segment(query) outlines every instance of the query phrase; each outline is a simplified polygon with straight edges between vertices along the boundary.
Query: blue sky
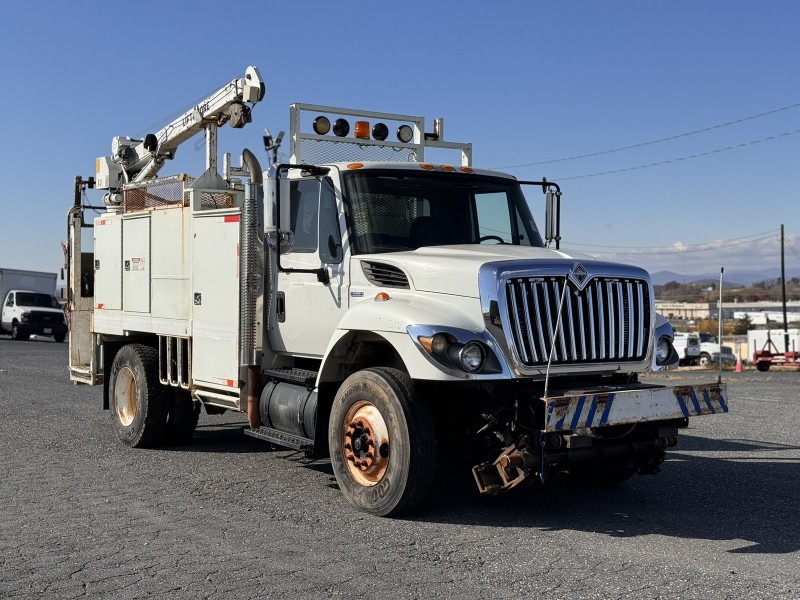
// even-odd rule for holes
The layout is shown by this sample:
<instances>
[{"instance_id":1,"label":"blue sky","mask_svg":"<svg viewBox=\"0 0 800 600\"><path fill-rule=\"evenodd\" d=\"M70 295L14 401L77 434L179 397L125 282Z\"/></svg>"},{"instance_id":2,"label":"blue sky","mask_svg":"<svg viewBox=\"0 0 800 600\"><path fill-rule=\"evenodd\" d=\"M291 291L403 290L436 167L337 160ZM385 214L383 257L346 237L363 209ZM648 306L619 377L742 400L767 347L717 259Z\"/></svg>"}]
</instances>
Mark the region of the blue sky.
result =
<instances>
[{"instance_id":1,"label":"blue sky","mask_svg":"<svg viewBox=\"0 0 800 600\"><path fill-rule=\"evenodd\" d=\"M784 222L789 242L786 267L800 267L800 194L796 181L800 151L799 3L790 1L739 2L643 1L411 2L273 3L141 2L133 3L62 2L16 3L7 8L0 26L3 132L0 148L4 194L0 224L0 267L56 271L62 263L60 248L75 175L93 176L95 157L108 154L113 135L140 136L158 127L252 64L258 66L267 84L267 96L254 110L253 123L243 130L220 130L220 151L238 155L244 146L255 150L265 165L261 141L263 129L288 130L288 104L305 102L444 118L447 139L473 142L475 166L498 167L523 179L556 179L563 189L562 245L658 270L694 273L779 266L778 229ZM161 174L203 171L203 152L189 141ZM617 152L603 152L665 138L673 139ZM592 157L541 164L545 161L601 152Z\"/></svg>"}]
</instances>

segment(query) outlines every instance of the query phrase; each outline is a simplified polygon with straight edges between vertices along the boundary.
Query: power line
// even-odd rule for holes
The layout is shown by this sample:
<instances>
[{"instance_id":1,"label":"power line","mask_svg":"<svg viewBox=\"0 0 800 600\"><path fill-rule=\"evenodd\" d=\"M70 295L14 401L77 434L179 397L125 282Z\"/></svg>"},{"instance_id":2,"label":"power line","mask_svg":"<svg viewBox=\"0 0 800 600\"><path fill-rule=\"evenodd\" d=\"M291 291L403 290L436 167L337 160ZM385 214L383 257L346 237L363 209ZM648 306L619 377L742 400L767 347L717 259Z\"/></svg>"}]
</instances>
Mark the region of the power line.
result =
<instances>
[{"instance_id":1,"label":"power line","mask_svg":"<svg viewBox=\"0 0 800 600\"><path fill-rule=\"evenodd\" d=\"M666 137L620 147L571 156L548 160L500 167L495 167L498 169L508 169L542 165L568 161L598 156L660 143L694 135L741 123L795 108L800 107L800 103L796 103L791 105L772 110L766 112L719 124Z\"/></svg>"},{"instance_id":2,"label":"power line","mask_svg":"<svg viewBox=\"0 0 800 600\"><path fill-rule=\"evenodd\" d=\"M698 253L696 252L717 251L724 250L733 247L749 244L766 239L768 239L775 234L771 233L760 238L751 239L727 244L723 246L717 245L713 245L721 242L711 242L706 244L695 246L686 246L681 249L671 247L664 249L651 251L623 252L592 252L592 254L605 255L614 255L625 254L630 256L661 255L670 253L681 254L687 252ZM568 246L565 241L564 246Z\"/></svg>"},{"instance_id":3,"label":"power line","mask_svg":"<svg viewBox=\"0 0 800 600\"><path fill-rule=\"evenodd\" d=\"M594 177L659 166L667 164L689 160L745 147L786 137L800 133L800 129L781 133L763 138L695 154L629 167L594 173L565 177L553 177L552 180L557 181L563 181Z\"/></svg>"},{"instance_id":4,"label":"power line","mask_svg":"<svg viewBox=\"0 0 800 600\"><path fill-rule=\"evenodd\" d=\"M786 245L788 245L791 250L798 259L800 259L800 255L789 240L785 238L784 237L784 241Z\"/></svg>"},{"instance_id":5,"label":"power line","mask_svg":"<svg viewBox=\"0 0 800 600\"><path fill-rule=\"evenodd\" d=\"M780 229L775 229L745 236L712 242L703 242L696 244L684 246L687 248L691 248L695 246L706 246L715 243L725 243L734 242L742 240L751 241L760 241L778 233ZM570 246L577 246L591 248L627 249L640 250L666 251L675 250L675 246L653 246L649 247L635 246L602 245L600 244L586 244L574 243Z\"/></svg>"}]
</instances>

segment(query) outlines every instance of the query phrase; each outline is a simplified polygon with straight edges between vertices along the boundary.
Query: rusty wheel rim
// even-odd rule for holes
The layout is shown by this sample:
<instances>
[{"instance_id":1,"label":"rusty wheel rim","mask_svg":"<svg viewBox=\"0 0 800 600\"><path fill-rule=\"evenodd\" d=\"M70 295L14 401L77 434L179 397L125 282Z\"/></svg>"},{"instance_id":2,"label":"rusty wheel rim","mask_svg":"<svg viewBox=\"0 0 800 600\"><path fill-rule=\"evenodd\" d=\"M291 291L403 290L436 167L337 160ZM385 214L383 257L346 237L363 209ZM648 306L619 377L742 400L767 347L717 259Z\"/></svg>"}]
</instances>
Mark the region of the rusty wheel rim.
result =
<instances>
[{"instance_id":1,"label":"rusty wheel rim","mask_svg":"<svg viewBox=\"0 0 800 600\"><path fill-rule=\"evenodd\" d=\"M366 486L371 486L379 483L384 476L389 465L390 449L390 441L385 421L376 406L366 401L362 401L355 404L348 410L343 420L343 436L342 440L344 461L350 474L357 483Z\"/></svg>"},{"instance_id":2,"label":"rusty wheel rim","mask_svg":"<svg viewBox=\"0 0 800 600\"><path fill-rule=\"evenodd\" d=\"M118 372L114 388L116 414L119 421L123 426L128 427L134 420L138 410L137 393L136 385L133 372L130 368L124 367Z\"/></svg>"}]
</instances>

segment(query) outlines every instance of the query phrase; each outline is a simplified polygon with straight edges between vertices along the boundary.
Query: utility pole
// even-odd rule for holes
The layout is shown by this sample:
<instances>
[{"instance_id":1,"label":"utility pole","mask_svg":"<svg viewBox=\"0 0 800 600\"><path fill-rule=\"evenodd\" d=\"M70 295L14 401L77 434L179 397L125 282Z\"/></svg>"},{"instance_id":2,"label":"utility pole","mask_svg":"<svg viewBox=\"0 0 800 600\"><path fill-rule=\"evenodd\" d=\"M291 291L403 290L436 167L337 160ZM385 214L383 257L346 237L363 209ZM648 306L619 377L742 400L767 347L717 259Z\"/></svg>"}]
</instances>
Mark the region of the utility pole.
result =
<instances>
[{"instance_id":1,"label":"utility pole","mask_svg":"<svg viewBox=\"0 0 800 600\"><path fill-rule=\"evenodd\" d=\"M783 320L785 348L785 352L789 353L789 340L786 301L786 283L785 270L784 247L784 225L781 223L781 278L782 298Z\"/></svg>"}]
</instances>

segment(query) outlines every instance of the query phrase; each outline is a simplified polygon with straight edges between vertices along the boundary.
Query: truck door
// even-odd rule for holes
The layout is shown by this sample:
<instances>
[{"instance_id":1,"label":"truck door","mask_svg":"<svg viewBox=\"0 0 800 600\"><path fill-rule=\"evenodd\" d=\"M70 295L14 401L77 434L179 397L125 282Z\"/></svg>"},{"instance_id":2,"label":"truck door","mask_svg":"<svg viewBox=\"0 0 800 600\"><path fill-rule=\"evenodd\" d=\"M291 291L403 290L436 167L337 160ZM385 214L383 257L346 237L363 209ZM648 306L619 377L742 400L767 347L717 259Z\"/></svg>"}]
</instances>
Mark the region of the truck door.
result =
<instances>
[{"instance_id":1,"label":"truck door","mask_svg":"<svg viewBox=\"0 0 800 600\"><path fill-rule=\"evenodd\" d=\"M271 333L271 343L275 351L314 357L322 356L346 306L350 280L345 267L342 248L343 212L330 179L326 178L292 179L290 186L291 226L294 241L289 252L281 256L275 301L276 326ZM325 269L329 277L329 283L321 282L317 273L294 271L290 269L307 270Z\"/></svg>"},{"instance_id":2,"label":"truck door","mask_svg":"<svg viewBox=\"0 0 800 600\"><path fill-rule=\"evenodd\" d=\"M11 322L13 318L14 310L14 293L10 292L6 298L2 307L2 315L1 320L4 328L8 329L10 332L11 326Z\"/></svg>"}]
</instances>

